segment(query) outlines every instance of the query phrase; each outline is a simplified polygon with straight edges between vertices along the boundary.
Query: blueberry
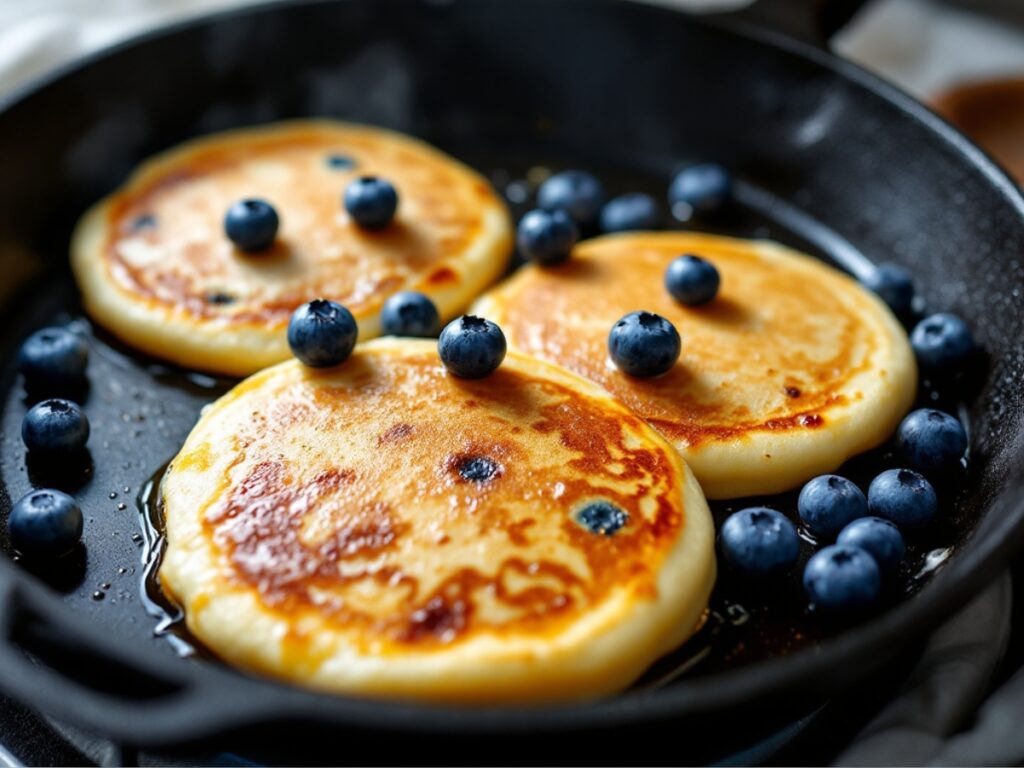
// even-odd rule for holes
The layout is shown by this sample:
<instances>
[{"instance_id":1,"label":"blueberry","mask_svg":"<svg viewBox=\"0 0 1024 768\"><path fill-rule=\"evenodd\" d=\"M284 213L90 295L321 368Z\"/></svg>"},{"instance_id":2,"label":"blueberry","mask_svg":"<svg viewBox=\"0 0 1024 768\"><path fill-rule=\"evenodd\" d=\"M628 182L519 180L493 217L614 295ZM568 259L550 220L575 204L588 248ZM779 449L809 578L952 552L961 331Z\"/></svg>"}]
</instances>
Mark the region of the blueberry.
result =
<instances>
[{"instance_id":1,"label":"blueberry","mask_svg":"<svg viewBox=\"0 0 1024 768\"><path fill-rule=\"evenodd\" d=\"M931 484L921 475L909 469L891 469L881 473L870 484L867 495L870 514L887 519L901 527L914 527L930 522L936 515L938 503L936 494Z\"/></svg>"},{"instance_id":2,"label":"blueberry","mask_svg":"<svg viewBox=\"0 0 1024 768\"><path fill-rule=\"evenodd\" d=\"M537 209L526 213L520 221L517 230L517 245L524 258L542 264L556 264L564 261L569 257L572 248L579 239L579 231L568 213L562 210L548 211Z\"/></svg>"},{"instance_id":3,"label":"blueberry","mask_svg":"<svg viewBox=\"0 0 1024 768\"><path fill-rule=\"evenodd\" d=\"M628 193L610 200L602 209L600 215L600 227L603 232L609 233L633 230L648 230L658 228L662 222L656 201L650 196L643 193Z\"/></svg>"},{"instance_id":4,"label":"blueberry","mask_svg":"<svg viewBox=\"0 0 1024 768\"><path fill-rule=\"evenodd\" d=\"M619 369L630 375L638 377L651 377L663 374L670 370L679 357L681 349L680 336L672 323L657 314L637 310L622 317L612 328L608 337L608 348L611 359Z\"/></svg>"},{"instance_id":5,"label":"blueberry","mask_svg":"<svg viewBox=\"0 0 1024 768\"><path fill-rule=\"evenodd\" d=\"M708 303L716 297L720 284L720 276L716 267L708 261L696 255L682 255L672 260L666 270L664 277L664 286L676 301L686 306L696 306Z\"/></svg>"},{"instance_id":6,"label":"blueberry","mask_svg":"<svg viewBox=\"0 0 1024 768\"><path fill-rule=\"evenodd\" d=\"M226 235L241 251L256 252L268 249L273 243L279 227L279 218L274 208L267 202L261 199L246 199L233 204L225 216L224 225Z\"/></svg>"},{"instance_id":7,"label":"blueberry","mask_svg":"<svg viewBox=\"0 0 1024 768\"><path fill-rule=\"evenodd\" d=\"M879 567L872 556L866 550L855 547L839 545L833 545L824 548L811 557L804 569L803 582L806 593L813 604L824 611L853 610L864 608L877 600L881 589L881 575Z\"/></svg>"},{"instance_id":8,"label":"blueberry","mask_svg":"<svg viewBox=\"0 0 1024 768\"><path fill-rule=\"evenodd\" d=\"M497 463L488 457L474 456L462 458L457 465L457 470L462 478L468 481L482 483L489 481L499 473L500 469Z\"/></svg>"},{"instance_id":9,"label":"blueberry","mask_svg":"<svg viewBox=\"0 0 1024 768\"><path fill-rule=\"evenodd\" d=\"M850 523L840 532L836 544L863 549L872 556L883 573L893 571L900 563L905 553L905 544L902 536L897 527L890 521L879 517L864 517Z\"/></svg>"},{"instance_id":10,"label":"blueberry","mask_svg":"<svg viewBox=\"0 0 1024 768\"><path fill-rule=\"evenodd\" d=\"M448 324L441 332L438 343L439 356L447 369L454 375L461 378L475 379L484 378L498 368L506 354L506 342L504 334L496 324L483 318L468 315L457 318Z\"/></svg>"},{"instance_id":11,"label":"blueberry","mask_svg":"<svg viewBox=\"0 0 1024 768\"><path fill-rule=\"evenodd\" d=\"M398 195L394 186L386 180L373 176L362 176L349 183L344 192L344 204L345 208L354 221L360 226L367 229L380 229L391 223L398 206Z\"/></svg>"},{"instance_id":12,"label":"blueberry","mask_svg":"<svg viewBox=\"0 0 1024 768\"><path fill-rule=\"evenodd\" d=\"M88 346L85 340L73 332L61 327L50 327L34 332L23 344L18 355L18 367L25 379L26 387L51 391L78 388L84 382L88 356Z\"/></svg>"},{"instance_id":13,"label":"blueberry","mask_svg":"<svg viewBox=\"0 0 1024 768\"><path fill-rule=\"evenodd\" d=\"M349 156L341 154L332 154L328 156L326 161L329 168L336 170L351 170L355 165L354 159Z\"/></svg>"},{"instance_id":14,"label":"blueberry","mask_svg":"<svg viewBox=\"0 0 1024 768\"><path fill-rule=\"evenodd\" d=\"M920 321L911 332L910 341L923 373L928 375L956 373L962 370L975 351L975 344L972 334L964 321L957 316L949 313L938 313L927 317Z\"/></svg>"},{"instance_id":15,"label":"blueberry","mask_svg":"<svg viewBox=\"0 0 1024 768\"><path fill-rule=\"evenodd\" d=\"M851 480L835 475L823 475L814 478L804 485L798 497L798 513L812 534L819 537L830 538L852 521L867 514L867 501L862 491Z\"/></svg>"},{"instance_id":16,"label":"blueberry","mask_svg":"<svg viewBox=\"0 0 1024 768\"><path fill-rule=\"evenodd\" d=\"M879 265L866 275L862 281L865 286L879 296L890 308L896 315L905 315L910 311L915 294L915 289L911 274L903 267L890 263L884 263Z\"/></svg>"},{"instance_id":17,"label":"blueberry","mask_svg":"<svg viewBox=\"0 0 1024 768\"><path fill-rule=\"evenodd\" d=\"M383 334L410 337L435 337L440 329L440 318L434 303L424 294L411 291L403 291L393 295L384 303L381 313L381 322Z\"/></svg>"},{"instance_id":18,"label":"blueberry","mask_svg":"<svg viewBox=\"0 0 1024 768\"><path fill-rule=\"evenodd\" d=\"M15 503L11 510L8 521L9 534L12 546L24 555L30 557L58 557L71 551L80 540L83 529L83 515L77 503L71 496L56 490L44 489L30 492Z\"/></svg>"},{"instance_id":19,"label":"blueberry","mask_svg":"<svg viewBox=\"0 0 1024 768\"><path fill-rule=\"evenodd\" d=\"M606 197L601 183L591 174L576 170L567 170L552 176L540 185L537 196L538 206L542 209L549 211L560 209L565 210L580 227L591 227L596 221Z\"/></svg>"},{"instance_id":20,"label":"blueberry","mask_svg":"<svg viewBox=\"0 0 1024 768\"><path fill-rule=\"evenodd\" d=\"M959 468L961 460L968 446L967 435L960 421L947 413L932 409L920 409L912 412L900 423L896 436L896 446L908 464L916 470L927 473L939 472Z\"/></svg>"},{"instance_id":21,"label":"blueberry","mask_svg":"<svg viewBox=\"0 0 1024 768\"><path fill-rule=\"evenodd\" d=\"M70 401L62 399L48 399L34 405L27 413L22 421L21 430L23 441L30 452L45 455L73 455L83 450L90 434L90 425L87 417L78 405Z\"/></svg>"},{"instance_id":22,"label":"blueberry","mask_svg":"<svg viewBox=\"0 0 1024 768\"><path fill-rule=\"evenodd\" d=\"M723 208L731 200L733 184L731 175L725 167L717 164L710 163L690 166L679 172L672 181L668 193L668 203L673 214L679 220L686 221L695 214L700 215L712 214Z\"/></svg>"},{"instance_id":23,"label":"blueberry","mask_svg":"<svg viewBox=\"0 0 1024 768\"><path fill-rule=\"evenodd\" d=\"M754 507L741 510L731 515L722 526L720 535L723 554L728 561L741 570L752 574L771 575L785 572L793 566L799 554L799 540L795 527L784 515L772 509L761 507Z\"/></svg>"},{"instance_id":24,"label":"blueberry","mask_svg":"<svg viewBox=\"0 0 1024 768\"><path fill-rule=\"evenodd\" d=\"M236 302L236 297L229 293L221 291L213 291L206 294L203 298L207 303L220 306L225 306L230 305Z\"/></svg>"},{"instance_id":25,"label":"blueberry","mask_svg":"<svg viewBox=\"0 0 1024 768\"><path fill-rule=\"evenodd\" d=\"M142 214L137 216L131 221L130 228L133 232L138 232L156 229L157 221L154 215L150 214Z\"/></svg>"},{"instance_id":26,"label":"blueberry","mask_svg":"<svg viewBox=\"0 0 1024 768\"><path fill-rule=\"evenodd\" d=\"M356 343L358 332L357 322L347 308L335 302L318 298L301 306L292 314L287 331L288 342L294 355L305 365L317 368L336 366L345 361L350 355Z\"/></svg>"},{"instance_id":27,"label":"blueberry","mask_svg":"<svg viewBox=\"0 0 1024 768\"><path fill-rule=\"evenodd\" d=\"M628 514L617 506L609 502L600 500L588 504L578 511L575 516L578 523L591 532L607 536L613 535L627 523L629 519Z\"/></svg>"}]
</instances>

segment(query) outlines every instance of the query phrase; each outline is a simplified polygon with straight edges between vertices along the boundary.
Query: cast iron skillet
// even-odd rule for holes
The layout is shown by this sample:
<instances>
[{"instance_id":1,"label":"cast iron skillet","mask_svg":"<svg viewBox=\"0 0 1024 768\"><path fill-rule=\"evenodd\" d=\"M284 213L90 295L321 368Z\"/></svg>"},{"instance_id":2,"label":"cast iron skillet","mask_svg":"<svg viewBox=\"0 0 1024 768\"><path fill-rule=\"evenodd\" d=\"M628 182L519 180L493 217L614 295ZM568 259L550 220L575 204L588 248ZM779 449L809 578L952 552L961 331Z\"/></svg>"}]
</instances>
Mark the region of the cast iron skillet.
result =
<instances>
[{"instance_id":1,"label":"cast iron skillet","mask_svg":"<svg viewBox=\"0 0 1024 768\"><path fill-rule=\"evenodd\" d=\"M702 20L662 9L606 0L326 0L277 5L219 16L160 32L92 58L9 101L0 113L0 261L5 273L2 391L7 392L3 426L1 517L30 484L69 483L87 511L86 544L76 571L46 588L6 558L0 558L0 688L44 712L129 744L158 746L232 734L301 748L326 743L345 753L359 745L414 762L460 760L453 748L501 744L501 759L530 759L532 744L544 734L583 735L599 755L637 758L635 736L672 733L680 751L673 761L699 761L703 743L733 736L741 723L767 724L817 707L824 696L873 670L967 600L1002 567L1024 532L1021 291L1024 287L1024 203L1017 189L979 150L916 102L818 47L763 27L783 20L790 33L810 38L841 23L857 4L800 3L761 3L745 18ZM858 271L866 257L909 265L929 306L961 313L990 357L970 412L972 468L957 506L954 556L915 596L871 620L796 652L592 704L535 710L455 709L332 698L244 676L218 664L177 658L139 604L136 496L147 478L173 454L199 410L224 384L162 368L94 333L87 407L95 426L91 465L68 480L51 480L55 468L25 463L16 428L25 404L12 365L14 348L31 329L78 312L65 261L70 228L85 206L117 185L140 159L185 138L233 126L307 115L337 116L407 130L492 171L499 161L519 173L535 160L605 169L622 183L663 187L679 162L713 158L737 168L742 219L732 229L797 243Z\"/></svg>"}]
</instances>

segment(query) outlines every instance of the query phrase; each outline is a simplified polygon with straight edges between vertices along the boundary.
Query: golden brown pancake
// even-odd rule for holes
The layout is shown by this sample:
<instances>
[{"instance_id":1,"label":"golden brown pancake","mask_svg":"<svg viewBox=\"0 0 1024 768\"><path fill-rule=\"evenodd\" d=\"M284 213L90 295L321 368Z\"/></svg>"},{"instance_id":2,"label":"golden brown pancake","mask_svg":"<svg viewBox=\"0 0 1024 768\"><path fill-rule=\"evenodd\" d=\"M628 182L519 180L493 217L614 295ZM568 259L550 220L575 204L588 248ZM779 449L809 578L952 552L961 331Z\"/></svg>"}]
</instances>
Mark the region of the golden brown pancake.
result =
<instances>
[{"instance_id":1,"label":"golden brown pancake","mask_svg":"<svg viewBox=\"0 0 1024 768\"><path fill-rule=\"evenodd\" d=\"M445 372L430 341L383 339L358 346L352 358L336 369L314 370L289 361L243 381L202 416L164 479L162 495L168 546L160 573L162 586L182 604L191 631L228 663L329 691L377 696L468 702L535 702L588 698L622 690L654 660L683 641L701 623L714 577L713 524L699 486L675 451L659 434L593 384L555 366L512 352L496 372L483 380L459 380ZM626 515L622 528L592 531L576 519L581 510L599 501Z\"/></svg>"},{"instance_id":2,"label":"golden brown pancake","mask_svg":"<svg viewBox=\"0 0 1024 768\"><path fill-rule=\"evenodd\" d=\"M667 436L687 460L709 498L728 498L787 490L818 474L836 469L843 461L886 440L912 402L916 388L916 368L905 332L884 304L852 279L816 260L776 244L688 233L667 232L612 235L580 243L567 264L549 268L527 267L477 301L473 311L499 323L513 348L560 364L596 382ZM673 369L660 378L638 379L618 371L607 356L607 332L621 316L636 309L658 313L674 323L682 338L682 355ZM663 274L670 261L684 252L704 256L720 270L721 292L711 304L689 308L674 301L663 285Z\"/></svg>"},{"instance_id":3,"label":"golden brown pancake","mask_svg":"<svg viewBox=\"0 0 1024 768\"><path fill-rule=\"evenodd\" d=\"M72 264L89 314L121 338L144 351L185 366L241 376L290 357L284 333L291 313L300 304L317 297L339 301L356 316L362 341L380 334L379 311L384 301L398 290L418 290L432 298L444 319L460 311L504 269L510 248L511 228L506 208L486 181L464 165L419 141L386 130L328 121L298 121L220 134L190 142L146 162L123 187L84 215L72 242ZM266 199L276 208L281 222L276 243L268 252L251 254L237 250L223 232L223 216L233 203L251 196ZM361 175L379 175L396 185L400 199L395 220L383 230L363 230L349 218L341 201L346 184ZM350 159L351 167L332 167L331 157Z\"/></svg>"}]
</instances>

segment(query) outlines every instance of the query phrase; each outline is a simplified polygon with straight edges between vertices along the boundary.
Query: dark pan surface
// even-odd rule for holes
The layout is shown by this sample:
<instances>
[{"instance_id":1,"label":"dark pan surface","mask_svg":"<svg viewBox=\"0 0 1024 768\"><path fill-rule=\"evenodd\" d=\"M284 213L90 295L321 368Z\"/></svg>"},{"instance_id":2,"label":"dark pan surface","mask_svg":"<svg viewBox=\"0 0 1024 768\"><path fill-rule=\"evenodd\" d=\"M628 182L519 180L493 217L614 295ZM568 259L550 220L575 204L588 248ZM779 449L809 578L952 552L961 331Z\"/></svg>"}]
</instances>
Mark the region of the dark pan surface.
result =
<instances>
[{"instance_id":1,"label":"dark pan surface","mask_svg":"<svg viewBox=\"0 0 1024 768\"><path fill-rule=\"evenodd\" d=\"M823 694L877 665L973 593L1020 539L1024 484L1021 376L1024 360L1021 308L1024 285L1024 206L1016 189L979 152L919 106L856 70L810 48L734 32L664 11L621 3L379 0L375 2L311 2L229 15L152 37L96 59L8 107L0 118L0 264L7 270L0 344L4 351L0 515L34 483L74 491L86 513L85 548L59 572L44 573L60 602L45 601L6 566L0 572L26 605L57 611L81 627L83 661L68 671L90 691L102 687L118 706L89 715L86 695L40 693L38 703L116 734L129 730L141 744L182 740L270 719L345 724L356 733L395 728L429 733L607 729L688 715L687 725L773 697L791 709L810 708ZM599 704L534 713L429 709L320 697L242 678L218 666L179 658L179 648L155 634L154 607L144 599L142 563L146 540L139 504L148 484L181 443L202 407L231 383L172 369L132 353L83 320L65 262L70 228L85 206L117 185L141 158L189 137L239 125L314 114L387 125L423 137L486 172L520 212L530 168L586 167L600 174L612 194L640 188L661 196L674 169L686 161L712 159L730 163L739 173L741 213L701 225L715 231L780 239L858 272L871 261L895 260L912 268L928 308L964 315L989 356L963 414L972 427L972 468L963 482L947 491L945 521L916 542L903 585L919 594L858 628L827 627L805 611L796 576L769 595L751 592L724 575L715 597L717 637L707 633L656 670L633 693ZM91 340L90 390L83 395L93 428L90 465L55 469L26 463L18 429L26 404L12 367L13 351L29 331L55 321L77 323ZM110 671L86 652L94 641L116 657L136 658L157 682ZM694 655L701 657L688 675L668 685L652 685ZM859 480L869 477L878 455L850 469ZM38 648L43 630L20 638L20 644ZM939 392L939 403L955 408L959 398ZM921 570L940 570L934 579L914 577Z\"/></svg>"}]
</instances>

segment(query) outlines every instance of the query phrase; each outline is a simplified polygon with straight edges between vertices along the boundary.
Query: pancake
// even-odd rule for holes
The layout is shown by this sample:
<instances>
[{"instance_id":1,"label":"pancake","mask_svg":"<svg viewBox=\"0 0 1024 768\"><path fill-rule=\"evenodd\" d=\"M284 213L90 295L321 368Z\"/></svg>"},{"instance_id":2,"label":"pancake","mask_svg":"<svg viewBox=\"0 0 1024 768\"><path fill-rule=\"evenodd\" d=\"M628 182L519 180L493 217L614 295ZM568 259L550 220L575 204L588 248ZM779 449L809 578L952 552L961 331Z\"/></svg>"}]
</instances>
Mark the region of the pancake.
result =
<instances>
[{"instance_id":1,"label":"pancake","mask_svg":"<svg viewBox=\"0 0 1024 768\"><path fill-rule=\"evenodd\" d=\"M472 310L500 324L511 347L560 364L598 383L669 438L692 468L709 499L728 498L785 491L812 477L838 468L847 458L885 442L912 403L916 389L916 367L906 334L886 306L852 279L817 260L777 244L689 233L668 232L613 235L586 241L576 247L569 263L551 268L527 267L480 299ZM618 371L608 358L607 339L610 328L622 315L637 309L658 313L674 323L682 338L682 355L672 370L658 379L637 379ZM663 286L663 274L671 259L687 252L705 257L717 266L723 282L718 297L709 305L688 308L675 302Z\"/></svg>"},{"instance_id":2,"label":"pancake","mask_svg":"<svg viewBox=\"0 0 1024 768\"><path fill-rule=\"evenodd\" d=\"M459 312L504 269L511 246L511 225L504 205L482 176L422 142L386 130L328 121L298 121L219 134L190 142L148 161L117 191L90 210L79 223L72 241L72 264L88 313L120 338L146 352L186 367L242 376L290 357L285 335L289 315L299 305L314 298L329 298L343 304L356 316L363 341L380 335L379 311L386 298L401 290L420 290L433 300L444 320ZM248 197L264 198L276 208L281 222L276 243L267 253L248 254L235 249L222 230L224 216L231 204ZM361 175L379 175L396 185L400 200L395 220L383 230L362 230L349 217L340 201L347 183Z\"/></svg>"},{"instance_id":3,"label":"pancake","mask_svg":"<svg viewBox=\"0 0 1024 768\"><path fill-rule=\"evenodd\" d=\"M459 380L444 371L431 341L387 338L359 345L351 358L336 369L312 370L291 361L268 369L239 384L202 415L161 485L168 547L160 571L161 586L183 606L188 628L220 657L238 666L329 692L453 702L530 703L596 697L626 688L656 658L681 643L702 622L715 572L713 522L699 486L674 449L655 431L593 384L557 367L513 352L486 380ZM604 520L605 533L593 532L576 519Z\"/></svg>"}]
</instances>

